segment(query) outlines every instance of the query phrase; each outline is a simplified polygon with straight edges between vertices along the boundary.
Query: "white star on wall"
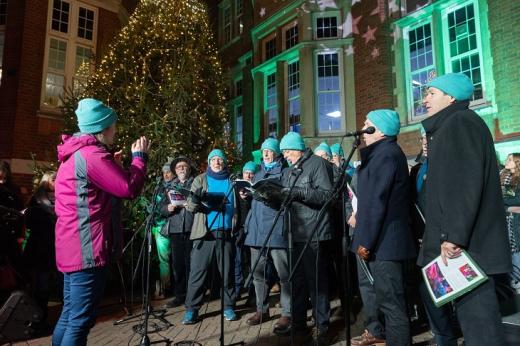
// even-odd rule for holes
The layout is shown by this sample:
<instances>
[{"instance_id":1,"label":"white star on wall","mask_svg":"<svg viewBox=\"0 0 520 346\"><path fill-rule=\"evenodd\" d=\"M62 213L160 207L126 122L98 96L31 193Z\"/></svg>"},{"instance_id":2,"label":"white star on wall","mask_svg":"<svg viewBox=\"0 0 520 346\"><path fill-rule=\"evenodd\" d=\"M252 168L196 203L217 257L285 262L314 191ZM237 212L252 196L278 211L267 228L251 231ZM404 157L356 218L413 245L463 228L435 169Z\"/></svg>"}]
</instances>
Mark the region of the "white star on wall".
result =
<instances>
[{"instance_id":1,"label":"white star on wall","mask_svg":"<svg viewBox=\"0 0 520 346\"><path fill-rule=\"evenodd\" d=\"M263 18L266 14L266 10L263 6L260 10L259 15L261 15L259 16Z\"/></svg>"},{"instance_id":2,"label":"white star on wall","mask_svg":"<svg viewBox=\"0 0 520 346\"><path fill-rule=\"evenodd\" d=\"M376 40L375 35L376 30L377 32L377 27L371 28L369 25L367 29L367 30L362 36L365 40L365 44L367 44L371 41L375 41Z\"/></svg>"},{"instance_id":3,"label":"white star on wall","mask_svg":"<svg viewBox=\"0 0 520 346\"><path fill-rule=\"evenodd\" d=\"M344 53L348 56L353 55L354 53L354 49L352 45L349 45L348 47L344 49Z\"/></svg>"}]
</instances>

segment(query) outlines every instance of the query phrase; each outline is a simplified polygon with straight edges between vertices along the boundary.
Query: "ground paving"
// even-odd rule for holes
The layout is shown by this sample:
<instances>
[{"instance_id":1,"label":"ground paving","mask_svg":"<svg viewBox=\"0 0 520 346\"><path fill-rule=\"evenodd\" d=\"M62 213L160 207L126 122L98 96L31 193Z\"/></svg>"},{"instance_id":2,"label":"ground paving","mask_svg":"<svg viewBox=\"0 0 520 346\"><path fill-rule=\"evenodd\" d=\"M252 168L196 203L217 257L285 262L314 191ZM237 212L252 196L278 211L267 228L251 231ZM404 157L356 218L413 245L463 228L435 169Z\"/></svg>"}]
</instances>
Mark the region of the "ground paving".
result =
<instances>
[{"instance_id":1,"label":"ground paving","mask_svg":"<svg viewBox=\"0 0 520 346\"><path fill-rule=\"evenodd\" d=\"M201 345L219 345L220 327L220 300L212 300L201 309L202 321L198 324L187 326L181 324L184 308L180 307L168 309L163 317L173 325L162 331L149 334L151 341L155 341L159 344L167 344L159 341L167 337L171 342L171 346L177 343L181 346L183 341L192 340ZM136 317L119 325L114 325L114 322L127 316L126 312L121 304L107 302L102 305L97 322L89 334L88 345L139 345L141 336L135 332L133 327L142 321L139 316L140 306L135 306L133 310ZM280 337L272 333L273 327L280 315L280 309L276 307L271 308L271 319L258 326L248 326L246 322L248 317L253 313L253 309L245 307L245 302L243 298L238 302L236 311L240 318L238 321L224 322L225 335L224 342L227 346L234 343L242 343L246 345L272 346L283 345L290 345L290 337ZM345 328L342 318L331 318L331 345L346 345L345 338ZM51 336L47 336L13 344L15 345L50 345ZM427 345L431 335L428 331L423 331L414 336L414 345ZM361 314L351 328L352 336L359 335L363 330L363 324ZM155 308L161 308L168 300L155 300L151 302ZM56 319L59 314L60 306L56 306L51 309L51 313ZM293 345L301 345L304 341L304 337L296 337ZM160 324L157 319L151 318L149 324L150 328ZM333 300L332 304L333 310L337 308L340 300ZM273 307L275 304L277 296L271 297ZM309 326L311 321L309 317Z\"/></svg>"}]
</instances>

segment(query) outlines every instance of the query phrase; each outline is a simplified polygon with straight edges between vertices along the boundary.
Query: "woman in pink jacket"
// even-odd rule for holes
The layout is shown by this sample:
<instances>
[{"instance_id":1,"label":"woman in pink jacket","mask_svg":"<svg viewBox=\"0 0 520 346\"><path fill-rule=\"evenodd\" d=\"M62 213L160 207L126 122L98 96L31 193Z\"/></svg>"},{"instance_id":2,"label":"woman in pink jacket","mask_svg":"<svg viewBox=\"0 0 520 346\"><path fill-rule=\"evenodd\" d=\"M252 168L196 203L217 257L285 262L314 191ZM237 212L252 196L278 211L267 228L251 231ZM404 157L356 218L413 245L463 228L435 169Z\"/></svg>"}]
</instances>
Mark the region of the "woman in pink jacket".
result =
<instances>
[{"instance_id":1,"label":"woman in pink jacket","mask_svg":"<svg viewBox=\"0 0 520 346\"><path fill-rule=\"evenodd\" d=\"M80 132L73 135L64 135L58 149L58 158L61 163L58 170L55 182L55 209L57 217L55 241L57 269L64 273L64 304L60 318L55 328L52 341L52 345L86 345L87 336L95 321L96 311L104 289L106 276L106 266L110 258L118 256L121 243L121 230L113 220L119 219L111 214L118 212L114 206L120 198L132 199L138 195L145 182L147 153L150 145L146 137L141 137L132 144L132 162L128 172L123 169L120 160L120 152L113 154L108 150L114 143L117 115L113 110L97 100L87 98L80 101L76 110Z\"/></svg>"}]
</instances>

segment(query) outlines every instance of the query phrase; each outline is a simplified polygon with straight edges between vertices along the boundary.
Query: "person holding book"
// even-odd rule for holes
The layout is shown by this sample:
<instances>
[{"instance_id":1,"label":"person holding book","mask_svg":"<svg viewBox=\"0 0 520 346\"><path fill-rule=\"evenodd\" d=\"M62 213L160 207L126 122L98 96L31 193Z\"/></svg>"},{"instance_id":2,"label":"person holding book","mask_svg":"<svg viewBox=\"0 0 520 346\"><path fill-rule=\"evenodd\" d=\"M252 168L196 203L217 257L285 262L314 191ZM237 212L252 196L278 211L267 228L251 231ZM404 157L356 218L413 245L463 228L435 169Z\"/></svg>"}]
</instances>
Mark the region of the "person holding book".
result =
<instances>
[{"instance_id":1,"label":"person holding book","mask_svg":"<svg viewBox=\"0 0 520 346\"><path fill-rule=\"evenodd\" d=\"M444 265L449 266L450 260L461 255L462 249L490 278L464 295L454 300L455 309L462 331L466 345L503 345L504 341L493 275L511 272L511 255L507 233L505 212L503 205L499 175L493 139L488 127L480 116L468 108L474 91L473 82L463 73L449 73L433 79L427 85L427 92L423 100L428 117L421 122L426 132L428 149L428 176L423 185L426 193L424 215L426 221L423 239L417 263L423 267L440 256Z\"/></svg>"},{"instance_id":2,"label":"person holding book","mask_svg":"<svg viewBox=\"0 0 520 346\"><path fill-rule=\"evenodd\" d=\"M293 305L293 326L297 332L303 332L307 329L306 316L308 298L311 299L316 329L311 341L320 345L327 345L329 341L330 303L329 298L328 258L327 243L334 236L331 225L330 210L325 210L322 217L318 219L321 209L327 202L331 195L333 176L331 164L325 160L313 154L311 150L306 148L303 139L299 133L289 132L281 139L280 148L290 167L282 173L283 194L291 198L289 226L293 236L293 257L294 261L303 253L302 261L294 269L292 287L299 290L294 296ZM304 245L311 238L309 246L304 250Z\"/></svg>"},{"instance_id":3,"label":"person holding book","mask_svg":"<svg viewBox=\"0 0 520 346\"><path fill-rule=\"evenodd\" d=\"M289 273L287 247L287 235L284 231L282 214L274 225L274 229L268 241L267 251L261 253L260 251L268 235L276 215L278 211L259 200L253 199L250 212L246 218L245 227L247 233L245 243L251 250L251 263L254 264L260 258L253 274L256 297L256 311L247 321L247 325L257 325L269 320L269 271L266 267L271 259L280 279L281 292L280 299L282 310L281 316L274 326L274 334L285 334L289 332L291 323L290 293L288 281ZM281 177L286 165L281 153L278 140L272 138L268 138L261 144L262 160L259 171L255 175L254 182L264 179Z\"/></svg>"},{"instance_id":4,"label":"person holding book","mask_svg":"<svg viewBox=\"0 0 520 346\"><path fill-rule=\"evenodd\" d=\"M200 320L198 312L202 304L205 288L204 283L209 269L215 256L224 287L224 318L228 321L233 321L239 319L234 311L235 301L234 278L234 254L235 248L231 233L235 229L240 210L237 206L238 195L233 187L227 167L227 159L223 151L219 149L213 149L208 155L208 165L207 171L195 177L191 186L191 191L187 200L186 209L194 214L190 238L193 242L191 254L191 262L187 293L185 303L186 311L182 320L184 325L195 324ZM225 264L222 268L222 258Z\"/></svg>"},{"instance_id":5,"label":"person holding book","mask_svg":"<svg viewBox=\"0 0 520 346\"><path fill-rule=\"evenodd\" d=\"M190 159L184 156L178 156L170 163L170 171L174 174L168 189L164 190L164 197L160 206L160 212L165 221L161 230L161 234L168 237L171 250L171 267L173 270L173 277L175 298L166 303L166 307L170 308L179 306L184 304L187 290L187 281L190 270L190 256L192 244L190 237L191 228L193 223L193 213L186 209L187 200L183 192L190 190L193 180L195 169Z\"/></svg>"},{"instance_id":6,"label":"person holding book","mask_svg":"<svg viewBox=\"0 0 520 346\"><path fill-rule=\"evenodd\" d=\"M400 120L397 112L387 109L378 109L368 113L363 128L374 127L375 133L362 135L366 146L360 150L361 164L358 171L357 192L358 201L351 250L357 255L359 287L364 306L366 330L364 334L351 340L352 345L365 346L386 341L387 346L405 346L411 344L410 327L405 303L403 269L405 261L414 258L416 254L412 235L408 223L410 196L408 169L406 157L397 143L397 136L400 130ZM381 312L384 316L384 328L379 319Z\"/></svg>"}]
</instances>

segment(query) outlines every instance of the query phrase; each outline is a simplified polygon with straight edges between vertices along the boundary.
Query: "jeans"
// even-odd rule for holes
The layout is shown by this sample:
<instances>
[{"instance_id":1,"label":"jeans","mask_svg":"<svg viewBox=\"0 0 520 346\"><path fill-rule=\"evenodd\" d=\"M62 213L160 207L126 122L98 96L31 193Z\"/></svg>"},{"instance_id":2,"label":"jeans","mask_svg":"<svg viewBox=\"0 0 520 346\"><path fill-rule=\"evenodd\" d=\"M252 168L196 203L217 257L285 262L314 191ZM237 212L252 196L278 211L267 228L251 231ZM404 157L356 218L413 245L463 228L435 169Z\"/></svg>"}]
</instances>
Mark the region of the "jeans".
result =
<instances>
[{"instance_id":1,"label":"jeans","mask_svg":"<svg viewBox=\"0 0 520 346\"><path fill-rule=\"evenodd\" d=\"M385 330L380 318L380 315L376 300L376 294L375 287L371 284L366 276L364 271L360 264L360 260L358 256L354 255L357 266L357 271L360 295L361 295L363 306L363 315L365 323L365 328L374 336L380 339L386 339Z\"/></svg>"},{"instance_id":2,"label":"jeans","mask_svg":"<svg viewBox=\"0 0 520 346\"><path fill-rule=\"evenodd\" d=\"M97 267L64 274L64 302L62 312L60 318L55 327L52 339L52 346L62 345L65 346L79 346L86 345L88 333L95 322L98 306L102 297L106 279L107 267Z\"/></svg>"},{"instance_id":3,"label":"jeans","mask_svg":"<svg viewBox=\"0 0 520 346\"><path fill-rule=\"evenodd\" d=\"M282 308L282 316L291 317L290 304L290 286L288 281L289 277L288 258L287 249L270 249L269 252L280 278L281 293L280 294L280 301ZM254 283L256 295L256 310L264 313L268 312L269 305L268 302L269 290L268 275L267 270L269 261L266 255L262 255L253 274L254 278ZM253 266L260 253L260 249L251 247L251 261Z\"/></svg>"},{"instance_id":4,"label":"jeans","mask_svg":"<svg viewBox=\"0 0 520 346\"><path fill-rule=\"evenodd\" d=\"M159 262L159 266L160 280L164 288L168 288L171 286L170 267L170 239L160 234L161 226L154 226L152 229L152 233L155 239L156 243L157 250Z\"/></svg>"},{"instance_id":5,"label":"jeans","mask_svg":"<svg viewBox=\"0 0 520 346\"><path fill-rule=\"evenodd\" d=\"M431 330L434 335L434 339L438 346L457 346L457 339L458 339L453 330L452 323L452 318L453 312L451 304L447 304L440 307L435 306L426 287L425 283L421 280L419 284L419 290L426 312Z\"/></svg>"}]
</instances>

